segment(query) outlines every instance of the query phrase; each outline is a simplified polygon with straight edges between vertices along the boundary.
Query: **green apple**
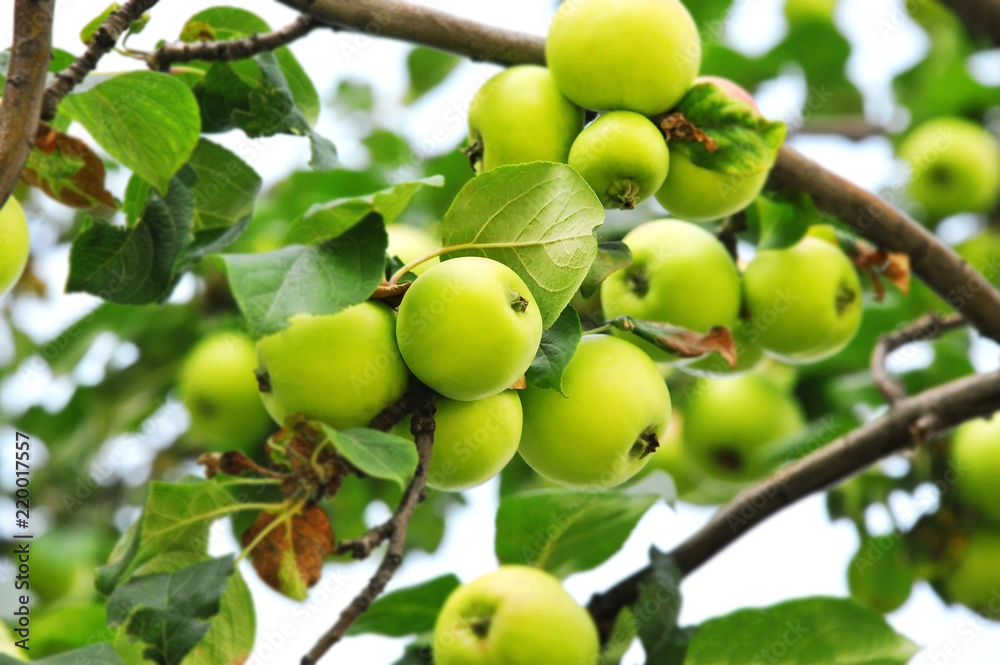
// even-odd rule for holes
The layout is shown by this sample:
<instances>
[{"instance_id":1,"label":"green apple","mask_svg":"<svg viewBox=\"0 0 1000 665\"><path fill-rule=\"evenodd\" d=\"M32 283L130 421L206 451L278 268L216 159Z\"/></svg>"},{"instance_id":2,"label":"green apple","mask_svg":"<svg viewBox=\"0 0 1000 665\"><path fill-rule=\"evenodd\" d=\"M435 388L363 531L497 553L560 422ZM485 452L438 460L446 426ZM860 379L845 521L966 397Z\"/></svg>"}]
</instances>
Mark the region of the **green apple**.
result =
<instances>
[{"instance_id":1,"label":"green apple","mask_svg":"<svg viewBox=\"0 0 1000 665\"><path fill-rule=\"evenodd\" d=\"M407 388L409 373L395 343L396 318L391 308L381 303L369 301L330 315L299 314L291 317L288 328L263 338L257 342L258 375L265 407L279 424L290 414L299 413L339 429L364 427L384 409L400 399Z\"/></svg>"},{"instance_id":2,"label":"green apple","mask_svg":"<svg viewBox=\"0 0 1000 665\"><path fill-rule=\"evenodd\" d=\"M774 470L777 464L772 445L800 431L806 425L798 402L765 379L752 373L737 377L707 380L702 380L694 390L686 410L684 444L686 452L710 475L721 480L741 482L757 480Z\"/></svg>"},{"instance_id":3,"label":"green apple","mask_svg":"<svg viewBox=\"0 0 1000 665\"><path fill-rule=\"evenodd\" d=\"M884 614L891 613L903 606L910 595L916 576L897 537L891 535L880 538L873 538L863 541L849 565L847 573L849 590L854 599Z\"/></svg>"},{"instance_id":4,"label":"green apple","mask_svg":"<svg viewBox=\"0 0 1000 665\"><path fill-rule=\"evenodd\" d=\"M186 357L178 375L178 393L191 418L190 436L215 451L237 449L247 452L261 449L272 427L271 421L261 402L254 371L257 366L257 356L254 343L248 339L232 333L222 332L209 335L199 342Z\"/></svg>"},{"instance_id":5,"label":"green apple","mask_svg":"<svg viewBox=\"0 0 1000 665\"><path fill-rule=\"evenodd\" d=\"M397 223L387 225L388 242L387 253L390 257L398 257L404 265L422 258L441 249L441 241L425 230L406 224ZM422 263L411 271L418 276L430 267L439 263L440 259L436 257Z\"/></svg>"},{"instance_id":6,"label":"green apple","mask_svg":"<svg viewBox=\"0 0 1000 665\"><path fill-rule=\"evenodd\" d=\"M690 363L680 365L679 368L686 373L711 378L723 376L734 376L742 374L751 370L758 366L765 356L763 349L757 343L751 342L743 332L741 323L739 321L730 328L737 356L737 365L733 368L718 352L713 352Z\"/></svg>"},{"instance_id":7,"label":"green apple","mask_svg":"<svg viewBox=\"0 0 1000 665\"><path fill-rule=\"evenodd\" d=\"M701 45L697 27L689 12L679 0L576 0L562 3L553 20L546 41L546 60L558 88L579 106L596 111L627 110L650 116L666 111L677 104L690 87L698 73L701 61Z\"/></svg>"},{"instance_id":8,"label":"green apple","mask_svg":"<svg viewBox=\"0 0 1000 665\"><path fill-rule=\"evenodd\" d=\"M692 221L709 221L723 218L746 208L760 193L769 175L771 162L752 172L733 174L717 172L697 165L685 154L679 150L672 150L670 170L661 188L656 194L656 198L673 216ZM731 81L717 77L704 77L695 81L695 85L708 84L714 85L732 99L743 101L757 116L761 115L751 95L741 87Z\"/></svg>"},{"instance_id":9,"label":"green apple","mask_svg":"<svg viewBox=\"0 0 1000 665\"><path fill-rule=\"evenodd\" d=\"M401 301L396 332L400 351L410 369L419 380L445 397L462 401L478 400L495 395L512 386L525 372L534 358L541 340L542 320L538 307L525 283L508 267L496 261L480 257L463 257L445 261L429 269L414 282Z\"/></svg>"},{"instance_id":10,"label":"green apple","mask_svg":"<svg viewBox=\"0 0 1000 665\"><path fill-rule=\"evenodd\" d=\"M1000 533L979 529L973 534L955 567L944 581L945 592L951 601L960 603L974 610L982 612L988 616L997 617L996 608L1000 598Z\"/></svg>"},{"instance_id":11,"label":"green apple","mask_svg":"<svg viewBox=\"0 0 1000 665\"><path fill-rule=\"evenodd\" d=\"M557 89L547 68L534 65L522 65L509 68L488 80L472 99L469 110L469 151L476 174L502 165L542 161L565 163L574 140L583 128L584 112Z\"/></svg>"},{"instance_id":12,"label":"green apple","mask_svg":"<svg viewBox=\"0 0 1000 665\"><path fill-rule=\"evenodd\" d=\"M433 652L435 665L579 665L597 662L600 648L596 628L589 614L565 591L557 578L539 569L509 564L461 586L448 597L438 616L433 635Z\"/></svg>"},{"instance_id":13,"label":"green apple","mask_svg":"<svg viewBox=\"0 0 1000 665\"><path fill-rule=\"evenodd\" d=\"M724 246L709 232L693 224L677 220L658 220L643 224L627 234L623 240L632 252L633 262L629 267L612 274L602 283L601 296L605 318L610 320L622 314L641 320L662 322L703 333L715 325L730 326L736 322L741 302L740 281L734 262ZM635 343L657 360L675 359L665 351L630 334L625 337Z\"/></svg>"},{"instance_id":14,"label":"green apple","mask_svg":"<svg viewBox=\"0 0 1000 665\"><path fill-rule=\"evenodd\" d=\"M845 347L854 337L860 325L863 305L861 288L857 272L847 257L838 247L817 238L807 237L791 248L759 251L745 271L743 278L746 307L751 317L742 324L742 331L751 342L760 344L766 351L787 362L808 363L832 356Z\"/></svg>"},{"instance_id":15,"label":"green apple","mask_svg":"<svg viewBox=\"0 0 1000 665\"><path fill-rule=\"evenodd\" d=\"M459 491L479 485L496 476L516 454L522 431L522 410L520 401L515 391L507 390L499 394L480 400L468 402L439 398L436 402L434 442L426 485L436 489L447 491ZM409 416L394 429L393 433L411 439Z\"/></svg>"},{"instance_id":16,"label":"green apple","mask_svg":"<svg viewBox=\"0 0 1000 665\"><path fill-rule=\"evenodd\" d=\"M997 485L1000 480L1000 412L996 412L990 419L978 419L966 422L957 428L952 439L951 458L959 472L958 487L961 496L991 519L1000 522L1000 496L998 496Z\"/></svg>"},{"instance_id":17,"label":"green apple","mask_svg":"<svg viewBox=\"0 0 1000 665\"><path fill-rule=\"evenodd\" d=\"M26 651L15 645L15 642L21 639L20 635L15 636L4 622L0 621L0 655L9 656L18 661L27 661Z\"/></svg>"},{"instance_id":18,"label":"green apple","mask_svg":"<svg viewBox=\"0 0 1000 665\"><path fill-rule=\"evenodd\" d=\"M931 120L921 125L906 137L899 148L899 154L910 166L912 173L908 188L909 196L926 211L928 217L935 220L962 212L984 212L992 208L1000 197L1000 148L993 136L979 125L964 119L947 117Z\"/></svg>"},{"instance_id":19,"label":"green apple","mask_svg":"<svg viewBox=\"0 0 1000 665\"><path fill-rule=\"evenodd\" d=\"M20 205L12 194L0 210L0 298L6 295L18 280L26 267L29 255L29 234L26 218Z\"/></svg>"},{"instance_id":20,"label":"green apple","mask_svg":"<svg viewBox=\"0 0 1000 665\"><path fill-rule=\"evenodd\" d=\"M96 592L94 586L94 568L104 562L110 552L111 546L100 532L82 527L59 525L36 539L31 546L31 570L30 589L32 597L47 605L60 601L80 602L94 599Z\"/></svg>"},{"instance_id":21,"label":"green apple","mask_svg":"<svg viewBox=\"0 0 1000 665\"><path fill-rule=\"evenodd\" d=\"M46 610L35 616L31 624L30 651L33 659L40 659L96 643L111 643L115 637L115 633L107 624L106 607L104 603L62 605Z\"/></svg>"},{"instance_id":22,"label":"green apple","mask_svg":"<svg viewBox=\"0 0 1000 665\"><path fill-rule=\"evenodd\" d=\"M669 154L663 134L648 118L630 111L612 111L600 117L582 131L573 144L568 157L568 164L580 173L599 197L605 208L631 209L654 194L663 183L669 168Z\"/></svg>"},{"instance_id":23,"label":"green apple","mask_svg":"<svg viewBox=\"0 0 1000 665\"><path fill-rule=\"evenodd\" d=\"M519 452L532 468L550 480L574 487L609 487L617 485L632 477L649 461L651 449L665 435L671 412L670 394L654 362L635 346L615 337L603 335L586 335L563 374L562 385L566 398L557 391L529 387L521 392L524 421Z\"/></svg>"},{"instance_id":24,"label":"green apple","mask_svg":"<svg viewBox=\"0 0 1000 665\"><path fill-rule=\"evenodd\" d=\"M833 20L837 0L785 0L784 14L789 24L793 26L802 25L815 22L828 23Z\"/></svg>"}]
</instances>

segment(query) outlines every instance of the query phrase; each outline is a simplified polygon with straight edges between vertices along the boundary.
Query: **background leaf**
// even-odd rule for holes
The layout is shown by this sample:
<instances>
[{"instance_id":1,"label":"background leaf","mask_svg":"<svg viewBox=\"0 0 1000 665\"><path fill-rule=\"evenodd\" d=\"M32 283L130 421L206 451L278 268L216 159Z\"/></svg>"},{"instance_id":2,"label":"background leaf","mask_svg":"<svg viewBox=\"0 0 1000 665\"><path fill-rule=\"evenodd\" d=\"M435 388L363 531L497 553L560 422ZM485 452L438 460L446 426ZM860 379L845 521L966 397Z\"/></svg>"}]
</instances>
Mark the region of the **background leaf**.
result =
<instances>
[{"instance_id":1,"label":"background leaf","mask_svg":"<svg viewBox=\"0 0 1000 665\"><path fill-rule=\"evenodd\" d=\"M653 574L640 585L639 597L635 605L637 611L641 609L644 620L639 627L639 636L647 657L647 662L662 665L681 665L686 662L685 653L689 634L677 626L681 605L679 587L682 576L679 569L670 557L653 547L650 551L650 563L653 569Z\"/></svg>"},{"instance_id":2,"label":"background leaf","mask_svg":"<svg viewBox=\"0 0 1000 665\"><path fill-rule=\"evenodd\" d=\"M199 230L220 227L230 227L249 220L262 183L261 177L243 160L226 148L202 137L192 154L189 163L197 177L193 187L194 209L194 228Z\"/></svg>"},{"instance_id":3,"label":"background leaf","mask_svg":"<svg viewBox=\"0 0 1000 665\"><path fill-rule=\"evenodd\" d=\"M461 58L452 54L425 47L419 46L410 51L407 57L407 65L410 81L409 89L404 98L404 103L408 105L412 104L443 81L461 62Z\"/></svg>"},{"instance_id":4,"label":"background leaf","mask_svg":"<svg viewBox=\"0 0 1000 665\"><path fill-rule=\"evenodd\" d=\"M418 459L416 447L412 441L380 431L367 429L351 429L340 432L323 424L323 429L336 449L352 464L367 475L396 482L402 487L406 486L414 474Z\"/></svg>"},{"instance_id":5,"label":"background leaf","mask_svg":"<svg viewBox=\"0 0 1000 665\"><path fill-rule=\"evenodd\" d=\"M526 372L526 379L529 386L556 390L565 396L562 390L562 379L565 369L574 356L582 335L582 328L579 315L573 307L567 307L552 326L543 332L540 345L535 357Z\"/></svg>"},{"instance_id":6,"label":"background leaf","mask_svg":"<svg viewBox=\"0 0 1000 665\"><path fill-rule=\"evenodd\" d=\"M397 590L387 594L376 600L348 631L348 635L357 635L367 633L373 633L390 637L399 637L432 631L438 614L448 597L461 583L454 574L447 574L415 586Z\"/></svg>"},{"instance_id":7,"label":"background leaf","mask_svg":"<svg viewBox=\"0 0 1000 665\"><path fill-rule=\"evenodd\" d=\"M540 309L544 328L550 328L578 289L597 255L597 242L592 231L604 221L604 209L591 188L575 170L563 164L536 162L522 165L498 167L477 177L463 188L444 217L442 228L445 247L473 243L493 246L448 253L447 258L458 256L485 256L505 264L524 280Z\"/></svg>"},{"instance_id":8,"label":"background leaf","mask_svg":"<svg viewBox=\"0 0 1000 665\"><path fill-rule=\"evenodd\" d=\"M597 292L604 280L613 273L626 268L632 263L632 253L625 243L619 241L599 242L597 255L588 271L580 288L580 293L584 298L588 298Z\"/></svg>"}]
</instances>

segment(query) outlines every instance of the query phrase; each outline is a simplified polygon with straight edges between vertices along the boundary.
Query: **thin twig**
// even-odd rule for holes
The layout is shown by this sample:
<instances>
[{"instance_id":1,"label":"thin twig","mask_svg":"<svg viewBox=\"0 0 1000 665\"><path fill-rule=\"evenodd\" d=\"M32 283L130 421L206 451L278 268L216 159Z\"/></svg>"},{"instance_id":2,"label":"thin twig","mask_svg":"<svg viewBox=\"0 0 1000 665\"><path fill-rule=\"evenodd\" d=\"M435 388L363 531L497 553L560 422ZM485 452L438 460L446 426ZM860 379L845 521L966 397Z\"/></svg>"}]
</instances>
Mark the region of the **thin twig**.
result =
<instances>
[{"instance_id":1,"label":"thin twig","mask_svg":"<svg viewBox=\"0 0 1000 665\"><path fill-rule=\"evenodd\" d=\"M434 416L435 410L433 393L427 391L415 410L411 423L411 431L414 436L418 453L418 462L414 477L405 492L391 520L391 533L387 552L378 569L362 592L352 600L334 625L301 660L302 665L314 665L335 644L342 638L353 624L382 592L402 562L406 534L409 521L418 503L424 499L427 476L431 455L435 427Z\"/></svg>"},{"instance_id":2,"label":"thin twig","mask_svg":"<svg viewBox=\"0 0 1000 665\"><path fill-rule=\"evenodd\" d=\"M17 184L33 147L41 112L52 45L52 32L54 0L17 0L14 6L14 37L0 112L0 207L5 203Z\"/></svg>"},{"instance_id":3,"label":"thin twig","mask_svg":"<svg viewBox=\"0 0 1000 665\"><path fill-rule=\"evenodd\" d=\"M364 535L354 539L342 541L337 545L336 554L351 554L353 559L358 560L367 558L375 548L391 536L395 528L394 517L385 522L368 530Z\"/></svg>"},{"instance_id":4,"label":"thin twig","mask_svg":"<svg viewBox=\"0 0 1000 665\"><path fill-rule=\"evenodd\" d=\"M738 245L737 234L747 230L747 221L745 211L740 211L725 219L716 230L715 234L718 239L725 247L733 259L737 261L738 255L737 249Z\"/></svg>"},{"instance_id":5,"label":"thin twig","mask_svg":"<svg viewBox=\"0 0 1000 665\"><path fill-rule=\"evenodd\" d=\"M780 470L776 474L746 490L720 509L706 525L672 551L671 555L684 575L691 573L749 531L783 509L812 494L827 488L861 471L874 463L911 445L914 429L926 430L928 423L933 423L933 431L923 433L929 438L970 419L989 415L1000 409L1000 371L989 374L970 376L901 401L885 416L856 430ZM634 603L638 596L638 584L653 571L647 566L621 581L607 591L593 596L587 607L600 627L608 627L622 607Z\"/></svg>"},{"instance_id":6,"label":"thin twig","mask_svg":"<svg viewBox=\"0 0 1000 665\"><path fill-rule=\"evenodd\" d=\"M889 372L887 364L888 356L894 351L910 343L935 339L948 332L968 324L961 315L954 314L944 317L937 313L931 313L921 318L914 323L902 329L885 335L880 338L873 351L870 369L875 384L890 405L894 405L906 397L905 387L900 379Z\"/></svg>"},{"instance_id":7,"label":"thin twig","mask_svg":"<svg viewBox=\"0 0 1000 665\"><path fill-rule=\"evenodd\" d=\"M150 69L168 71L172 63L200 60L209 61L229 61L250 58L260 53L277 49L290 43L308 34L313 30L327 25L313 17L303 14L293 22L279 30L268 33L251 35L245 38L225 41L168 44L145 56Z\"/></svg>"},{"instance_id":8,"label":"thin twig","mask_svg":"<svg viewBox=\"0 0 1000 665\"><path fill-rule=\"evenodd\" d=\"M42 119L49 122L54 116L57 108L62 99L94 69L102 57L114 47L120 37L134 21L156 4L158 0L129 0L122 7L109 15L94 34L86 51L70 66L56 75L45 91L45 97L42 108Z\"/></svg>"}]
</instances>

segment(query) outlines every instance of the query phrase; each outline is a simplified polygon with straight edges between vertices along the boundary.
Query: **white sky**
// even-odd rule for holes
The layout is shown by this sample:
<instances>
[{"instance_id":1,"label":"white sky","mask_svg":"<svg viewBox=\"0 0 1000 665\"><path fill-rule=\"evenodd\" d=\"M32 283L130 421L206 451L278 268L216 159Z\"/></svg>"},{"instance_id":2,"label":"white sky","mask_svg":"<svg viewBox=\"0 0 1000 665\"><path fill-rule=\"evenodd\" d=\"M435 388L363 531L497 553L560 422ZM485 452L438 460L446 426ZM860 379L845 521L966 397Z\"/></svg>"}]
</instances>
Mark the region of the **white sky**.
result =
<instances>
[{"instance_id":1,"label":"white sky","mask_svg":"<svg viewBox=\"0 0 1000 665\"><path fill-rule=\"evenodd\" d=\"M740 608L816 594L847 595L844 570L857 544L853 530L844 523L829 525L821 497L811 498L782 513L739 541L684 582L682 623L693 623ZM362 79L374 84L378 97L377 124L403 131L416 148L435 153L455 145L465 133L464 111L479 84L499 68L466 62L440 90L408 110L393 101L405 92L404 45L347 33L316 32L292 47L326 99L343 79ZM901 0L842 0L836 19L855 46L849 72L866 94L871 121L898 122L885 84L926 52L926 38L903 16ZM258 646L248 665L266 662L295 663L337 616L374 570L379 553L368 562L328 566L325 577L304 607L274 595L246 566L244 573L254 592L258 613ZM921 582L905 607L890 617L893 626L927 648L911 665L988 665L1000 651L1000 624L983 625L964 609L949 609ZM435 556L410 555L389 588L408 586L451 571L467 581L494 568L492 519L497 503L497 484L491 483L466 494L470 504L454 513L443 546ZM565 585L580 602L645 563L650 543L666 550L705 523L711 511L684 506L675 512L659 504L646 515L622 552L597 570L571 577ZM834 171L871 190L890 183L895 174L890 145L880 138L853 145L836 139L796 139L796 146ZM538 0L429 0L419 3L511 29L544 34L551 14L551 3ZM750 53L765 50L785 31L780 0L737 0L738 10L727 25L729 41ZM271 184L308 161L308 147L302 139L282 138L261 142L251 164ZM187 17L212 4L203 0L164 0L152 12L153 20L145 32L129 42L133 48L150 48L156 39L176 36ZM54 44L78 53L83 50L77 36L81 27L108 4L105 0L58 0ZM402 651L402 640L362 637L345 640L327 657L330 663L391 663ZM793 76L760 90L758 103L770 117L792 118L805 102L804 84ZM87 296L60 297L14 312L19 325L30 318L47 328L87 301ZM346 166L361 167L366 161L366 151L324 111L318 129L336 143ZM294 19L294 13L271 0L229 2L258 13L276 27ZM43 259L43 271L56 284L65 276L67 251L53 248ZM9 1L0 15L0 44L10 44L11 16ZM102 61L101 71L135 67L131 61L114 55ZM223 534L213 544L213 551L231 551L236 545ZM626 665L644 662L638 646L625 658ZM239 133L214 140L235 145L245 140ZM32 237L35 248L51 246L52 238ZM369 510L372 522L385 518L384 507ZM116 184L120 196L125 181Z\"/></svg>"}]
</instances>

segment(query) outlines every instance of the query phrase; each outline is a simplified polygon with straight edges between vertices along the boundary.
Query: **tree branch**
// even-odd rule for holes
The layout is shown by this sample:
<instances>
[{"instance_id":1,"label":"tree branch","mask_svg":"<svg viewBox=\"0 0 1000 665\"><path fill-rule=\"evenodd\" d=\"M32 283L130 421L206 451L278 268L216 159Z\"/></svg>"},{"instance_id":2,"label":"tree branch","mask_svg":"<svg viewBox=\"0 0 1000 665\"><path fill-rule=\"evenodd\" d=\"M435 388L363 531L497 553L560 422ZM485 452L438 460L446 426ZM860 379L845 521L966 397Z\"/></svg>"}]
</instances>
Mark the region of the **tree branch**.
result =
<instances>
[{"instance_id":1,"label":"tree branch","mask_svg":"<svg viewBox=\"0 0 1000 665\"><path fill-rule=\"evenodd\" d=\"M913 440L913 428L929 417L935 428L927 434L933 436L970 419L989 415L1000 409L1000 371L989 374L970 376L901 401L885 416L856 430L782 469L769 478L743 492L716 513L704 527L674 549L671 554L684 575L691 573L760 523L799 500L844 480L874 463L909 446ZM638 584L652 571L648 565L605 592L593 596L587 608L601 627L613 621L619 609L634 602L638 596Z\"/></svg>"},{"instance_id":2,"label":"tree branch","mask_svg":"<svg viewBox=\"0 0 1000 665\"><path fill-rule=\"evenodd\" d=\"M54 0L16 0L14 7L14 37L0 111L0 207L6 202L16 186L33 147L41 111L52 45L52 31Z\"/></svg>"},{"instance_id":3,"label":"tree branch","mask_svg":"<svg viewBox=\"0 0 1000 665\"><path fill-rule=\"evenodd\" d=\"M399 39L466 56L474 60L487 61L505 65L532 63L544 63L544 39L538 37L495 28L430 9L394 0L279 0L284 4L326 23L375 36Z\"/></svg>"},{"instance_id":4,"label":"tree branch","mask_svg":"<svg viewBox=\"0 0 1000 665\"><path fill-rule=\"evenodd\" d=\"M890 405L894 405L906 397L905 387L899 378L890 374L887 365L887 358L895 350L914 342L931 340L939 337L945 333L968 324L961 315L953 314L945 318L934 312L921 318L914 323L900 330L882 336L876 345L872 355L870 369L875 384Z\"/></svg>"},{"instance_id":5,"label":"tree branch","mask_svg":"<svg viewBox=\"0 0 1000 665\"><path fill-rule=\"evenodd\" d=\"M189 62L194 60L215 61L229 61L250 58L262 52L271 51L286 45L308 34L316 28L327 25L313 17L303 14L290 24L279 30L264 34L255 34L245 38L226 41L168 44L145 56L149 68L160 71L169 71L170 65L176 62Z\"/></svg>"},{"instance_id":6,"label":"tree branch","mask_svg":"<svg viewBox=\"0 0 1000 665\"><path fill-rule=\"evenodd\" d=\"M418 462L414 477L405 492L390 522L392 526L373 529L369 534L379 530L390 531L388 550L382 562L364 590L357 596L343 612L335 624L301 660L302 665L314 665L335 644L343 637L351 626L369 607L374 600L379 596L402 562L406 534L409 521L418 503L424 499L426 482L434 436L435 394L425 390L423 398L417 406L412 419L411 426L418 452Z\"/></svg>"},{"instance_id":7,"label":"tree branch","mask_svg":"<svg viewBox=\"0 0 1000 665\"><path fill-rule=\"evenodd\" d=\"M943 0L944 4L950 6L963 20L969 27L987 36L995 45L1000 46L1000 0Z\"/></svg>"},{"instance_id":8,"label":"tree branch","mask_svg":"<svg viewBox=\"0 0 1000 665\"><path fill-rule=\"evenodd\" d=\"M987 337L1000 341L1000 294L976 271L926 229L873 194L828 171L789 146L783 146L767 185L772 188L788 187L810 194L819 208L831 214L844 224L882 249L909 254L912 271Z\"/></svg>"},{"instance_id":9,"label":"tree branch","mask_svg":"<svg viewBox=\"0 0 1000 665\"><path fill-rule=\"evenodd\" d=\"M95 33L86 51L72 65L56 75L46 90L42 110L42 119L48 121L52 119L61 100L95 68L101 58L114 47L121 35L129 28L130 24L156 4L158 0L129 0L122 7L109 15Z\"/></svg>"}]
</instances>

